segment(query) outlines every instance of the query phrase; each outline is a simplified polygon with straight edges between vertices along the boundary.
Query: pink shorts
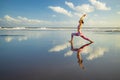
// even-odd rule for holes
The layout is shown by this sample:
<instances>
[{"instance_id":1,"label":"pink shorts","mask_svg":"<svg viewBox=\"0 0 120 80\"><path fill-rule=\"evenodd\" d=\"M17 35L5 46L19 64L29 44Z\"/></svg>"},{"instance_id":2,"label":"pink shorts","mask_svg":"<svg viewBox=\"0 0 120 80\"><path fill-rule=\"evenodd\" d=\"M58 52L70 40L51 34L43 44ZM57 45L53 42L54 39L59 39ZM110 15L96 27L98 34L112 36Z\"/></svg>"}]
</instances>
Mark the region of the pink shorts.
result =
<instances>
[{"instance_id":1,"label":"pink shorts","mask_svg":"<svg viewBox=\"0 0 120 80\"><path fill-rule=\"evenodd\" d=\"M77 32L79 33L72 33L71 36L73 39L73 36L79 36L86 40L91 41L91 40L83 35L82 32Z\"/></svg>"},{"instance_id":2,"label":"pink shorts","mask_svg":"<svg viewBox=\"0 0 120 80\"><path fill-rule=\"evenodd\" d=\"M72 37L73 35L78 36L83 36L82 32L77 32L79 33L72 33Z\"/></svg>"}]
</instances>

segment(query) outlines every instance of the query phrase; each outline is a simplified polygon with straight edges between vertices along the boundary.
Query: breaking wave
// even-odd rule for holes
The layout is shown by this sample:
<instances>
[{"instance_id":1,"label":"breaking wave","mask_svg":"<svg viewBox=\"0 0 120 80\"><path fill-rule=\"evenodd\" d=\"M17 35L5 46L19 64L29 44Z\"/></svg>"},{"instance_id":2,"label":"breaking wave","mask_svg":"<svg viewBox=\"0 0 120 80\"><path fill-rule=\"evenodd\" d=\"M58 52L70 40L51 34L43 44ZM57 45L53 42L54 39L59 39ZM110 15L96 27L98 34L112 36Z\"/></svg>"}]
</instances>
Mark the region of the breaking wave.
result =
<instances>
[{"instance_id":1,"label":"breaking wave","mask_svg":"<svg viewBox=\"0 0 120 80\"><path fill-rule=\"evenodd\" d=\"M76 27L0 27L0 30L76 30ZM85 27L81 30L87 31L100 32L120 32L120 27Z\"/></svg>"}]
</instances>

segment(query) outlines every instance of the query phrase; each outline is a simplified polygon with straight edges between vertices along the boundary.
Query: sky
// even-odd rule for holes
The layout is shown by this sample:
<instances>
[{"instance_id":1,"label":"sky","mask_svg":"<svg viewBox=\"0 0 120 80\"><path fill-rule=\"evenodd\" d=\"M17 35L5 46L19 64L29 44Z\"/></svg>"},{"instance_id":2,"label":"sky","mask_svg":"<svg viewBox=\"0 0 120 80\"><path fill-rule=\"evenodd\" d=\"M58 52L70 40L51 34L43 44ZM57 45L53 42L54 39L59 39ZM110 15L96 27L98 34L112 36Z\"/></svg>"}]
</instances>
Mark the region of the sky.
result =
<instances>
[{"instance_id":1,"label":"sky","mask_svg":"<svg viewBox=\"0 0 120 80\"><path fill-rule=\"evenodd\" d=\"M120 27L120 22L119 24L120 18L120 0L0 0L0 27L76 27L80 18L83 14L87 14L87 15L84 21L85 22L84 26L89 27Z\"/></svg>"}]
</instances>

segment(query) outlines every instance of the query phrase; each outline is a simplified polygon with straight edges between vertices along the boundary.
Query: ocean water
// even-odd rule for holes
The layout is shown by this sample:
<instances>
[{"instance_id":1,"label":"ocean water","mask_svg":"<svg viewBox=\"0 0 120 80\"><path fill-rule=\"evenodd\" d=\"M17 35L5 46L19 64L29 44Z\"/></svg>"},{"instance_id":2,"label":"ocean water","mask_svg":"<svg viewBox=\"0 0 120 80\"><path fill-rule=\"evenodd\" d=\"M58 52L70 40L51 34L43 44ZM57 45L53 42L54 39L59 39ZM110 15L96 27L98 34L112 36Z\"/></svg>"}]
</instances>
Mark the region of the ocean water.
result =
<instances>
[{"instance_id":1,"label":"ocean water","mask_svg":"<svg viewBox=\"0 0 120 80\"><path fill-rule=\"evenodd\" d=\"M74 37L74 40L72 44L69 41L71 37L71 33L75 32L75 30L20 30L2 30L4 29L0 30L0 80L120 80L120 75L119 77L120 71L120 32L113 32L111 30L106 32L102 31L83 31L83 34L87 37L94 41L94 43L90 44L89 43L89 42L85 40L80 37Z\"/></svg>"}]
</instances>

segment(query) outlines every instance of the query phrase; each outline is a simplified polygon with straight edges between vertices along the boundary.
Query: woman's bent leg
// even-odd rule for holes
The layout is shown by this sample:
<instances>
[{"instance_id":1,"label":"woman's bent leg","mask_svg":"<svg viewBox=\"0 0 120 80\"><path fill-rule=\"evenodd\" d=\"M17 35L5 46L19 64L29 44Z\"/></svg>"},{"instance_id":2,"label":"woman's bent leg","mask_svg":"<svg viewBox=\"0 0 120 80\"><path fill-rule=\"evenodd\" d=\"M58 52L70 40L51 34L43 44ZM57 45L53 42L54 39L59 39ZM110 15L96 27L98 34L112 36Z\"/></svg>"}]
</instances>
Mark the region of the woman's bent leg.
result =
<instances>
[{"instance_id":1,"label":"woman's bent leg","mask_svg":"<svg viewBox=\"0 0 120 80\"><path fill-rule=\"evenodd\" d=\"M72 33L71 36L71 43L73 41L73 37L76 36L78 36L78 33Z\"/></svg>"}]
</instances>

